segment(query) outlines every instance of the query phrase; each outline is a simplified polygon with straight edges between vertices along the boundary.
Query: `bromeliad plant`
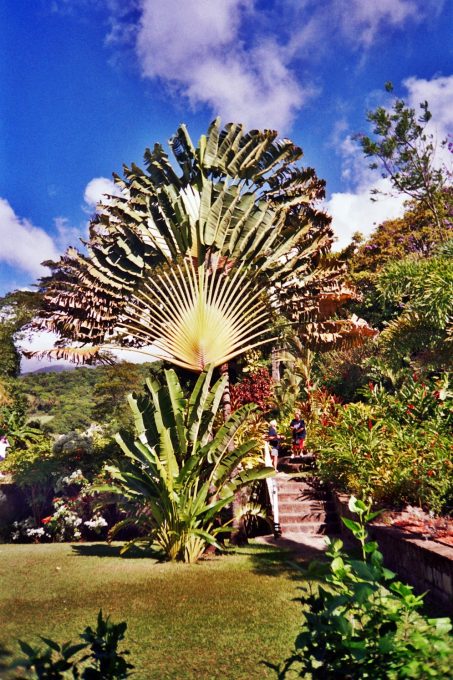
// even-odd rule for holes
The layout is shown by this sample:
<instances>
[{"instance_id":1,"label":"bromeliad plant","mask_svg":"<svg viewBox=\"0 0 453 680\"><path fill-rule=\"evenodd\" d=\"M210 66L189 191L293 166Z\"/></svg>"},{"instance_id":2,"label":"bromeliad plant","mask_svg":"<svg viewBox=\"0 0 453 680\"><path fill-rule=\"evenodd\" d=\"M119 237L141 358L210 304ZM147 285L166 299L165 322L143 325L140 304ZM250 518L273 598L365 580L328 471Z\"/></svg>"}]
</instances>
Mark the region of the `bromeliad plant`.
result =
<instances>
[{"instance_id":1,"label":"bromeliad plant","mask_svg":"<svg viewBox=\"0 0 453 680\"><path fill-rule=\"evenodd\" d=\"M250 469L241 468L241 463L258 442L251 440L236 447L235 436L246 425L249 415L257 408L253 405L246 405L231 415L218 431L214 433L214 420L222 398L226 377L222 378L211 387L212 367L201 373L189 398L185 397L177 376L173 370L165 371L165 381L162 385L157 379L148 379L146 393L142 396L130 396L129 401L134 414L136 431L136 439L118 435L117 439L125 455L124 465L120 467L108 467L107 471L113 482L98 489L113 492L126 508L127 516L112 529L110 537L126 526L134 526L142 532L142 536L127 543L125 549L138 542L145 542L159 548L167 559L193 563L199 559L209 544L219 547L218 535L229 530L220 515L224 507L231 503L236 492L253 481L270 476L275 471L263 465Z\"/></svg>"}]
</instances>

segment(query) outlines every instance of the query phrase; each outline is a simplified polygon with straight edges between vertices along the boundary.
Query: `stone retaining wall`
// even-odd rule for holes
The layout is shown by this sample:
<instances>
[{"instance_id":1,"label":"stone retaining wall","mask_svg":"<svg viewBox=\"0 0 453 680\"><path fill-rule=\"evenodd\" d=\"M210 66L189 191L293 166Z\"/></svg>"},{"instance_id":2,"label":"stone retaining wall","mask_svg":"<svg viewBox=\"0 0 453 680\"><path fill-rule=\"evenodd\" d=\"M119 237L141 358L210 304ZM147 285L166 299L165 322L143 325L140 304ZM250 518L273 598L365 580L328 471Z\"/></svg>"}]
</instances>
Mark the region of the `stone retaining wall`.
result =
<instances>
[{"instance_id":1,"label":"stone retaining wall","mask_svg":"<svg viewBox=\"0 0 453 680\"><path fill-rule=\"evenodd\" d=\"M453 548L435 541L422 539L394 527L381 524L374 523L368 527L371 537L378 541L380 550L384 556L384 561L386 566L397 573L400 579L412 585L417 593L428 592L426 600L435 606L439 606L446 614L453 615ZM353 519L357 518L348 510L348 496L343 494L334 494L334 502L338 515ZM342 533L352 536L342 524Z\"/></svg>"}]
</instances>

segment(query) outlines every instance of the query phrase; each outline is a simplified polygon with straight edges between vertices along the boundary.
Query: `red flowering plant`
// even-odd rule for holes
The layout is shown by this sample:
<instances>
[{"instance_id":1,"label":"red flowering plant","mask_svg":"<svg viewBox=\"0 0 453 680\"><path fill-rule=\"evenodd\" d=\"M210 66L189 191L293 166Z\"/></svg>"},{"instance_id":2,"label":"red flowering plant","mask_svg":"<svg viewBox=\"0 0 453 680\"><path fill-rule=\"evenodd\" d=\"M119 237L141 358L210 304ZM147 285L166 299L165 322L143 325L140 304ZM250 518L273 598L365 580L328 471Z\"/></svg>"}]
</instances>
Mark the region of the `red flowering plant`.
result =
<instances>
[{"instance_id":1,"label":"red flowering plant","mask_svg":"<svg viewBox=\"0 0 453 680\"><path fill-rule=\"evenodd\" d=\"M245 404L254 403L265 413L272 407L272 380L267 369L263 368L259 368L243 377L240 381L230 386L231 404L233 412Z\"/></svg>"},{"instance_id":2,"label":"red flowering plant","mask_svg":"<svg viewBox=\"0 0 453 680\"><path fill-rule=\"evenodd\" d=\"M417 426L427 421L437 424L437 428L441 431L451 431L453 424L453 393L450 387L448 374L435 378L422 377L417 374L408 373L399 388L393 392L386 389L379 383L375 384L371 383L371 387L361 391L367 402L377 407L380 412L388 414L393 418L403 424L409 424Z\"/></svg>"}]
</instances>

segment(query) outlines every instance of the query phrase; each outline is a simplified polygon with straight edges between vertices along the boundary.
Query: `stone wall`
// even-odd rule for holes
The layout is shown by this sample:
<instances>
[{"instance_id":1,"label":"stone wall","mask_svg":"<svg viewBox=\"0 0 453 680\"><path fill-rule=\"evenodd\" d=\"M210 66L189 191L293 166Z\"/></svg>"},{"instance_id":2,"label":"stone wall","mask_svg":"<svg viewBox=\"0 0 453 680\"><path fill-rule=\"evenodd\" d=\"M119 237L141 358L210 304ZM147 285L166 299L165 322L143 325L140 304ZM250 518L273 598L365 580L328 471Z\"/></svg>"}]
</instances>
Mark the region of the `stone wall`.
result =
<instances>
[{"instance_id":1,"label":"stone wall","mask_svg":"<svg viewBox=\"0 0 453 680\"><path fill-rule=\"evenodd\" d=\"M378 541L380 550L384 556L385 565L390 569L396 572L401 580L413 585L416 592L420 594L428 591L426 599L431 605L438 606L442 613L453 615L453 548L435 541L422 539L394 527L381 524L374 523L368 527L371 537ZM335 505L338 515L356 519L354 515L348 510L348 496L336 494L334 498ZM342 524L342 531L350 537L348 530Z\"/></svg>"}]
</instances>

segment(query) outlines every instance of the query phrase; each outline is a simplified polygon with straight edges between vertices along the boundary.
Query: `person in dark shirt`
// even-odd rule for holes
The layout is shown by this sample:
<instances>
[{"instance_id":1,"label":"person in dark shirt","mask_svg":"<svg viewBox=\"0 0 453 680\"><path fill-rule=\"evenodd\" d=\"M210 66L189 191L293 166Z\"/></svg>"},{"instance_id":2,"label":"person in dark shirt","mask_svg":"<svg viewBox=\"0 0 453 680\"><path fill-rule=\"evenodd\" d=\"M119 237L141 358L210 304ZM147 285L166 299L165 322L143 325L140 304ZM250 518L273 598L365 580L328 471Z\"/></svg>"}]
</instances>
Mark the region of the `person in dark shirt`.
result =
<instances>
[{"instance_id":1,"label":"person in dark shirt","mask_svg":"<svg viewBox=\"0 0 453 680\"><path fill-rule=\"evenodd\" d=\"M295 455L301 455L304 449L306 436L306 429L304 420L302 419L299 411L296 411L292 420L290 424L290 428L292 432L292 457Z\"/></svg>"}]
</instances>

